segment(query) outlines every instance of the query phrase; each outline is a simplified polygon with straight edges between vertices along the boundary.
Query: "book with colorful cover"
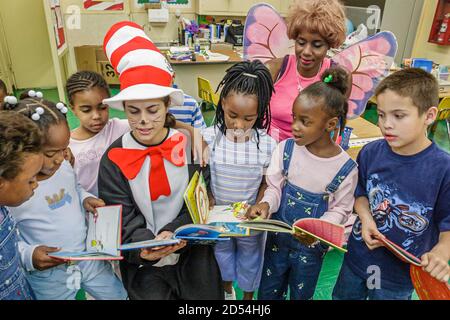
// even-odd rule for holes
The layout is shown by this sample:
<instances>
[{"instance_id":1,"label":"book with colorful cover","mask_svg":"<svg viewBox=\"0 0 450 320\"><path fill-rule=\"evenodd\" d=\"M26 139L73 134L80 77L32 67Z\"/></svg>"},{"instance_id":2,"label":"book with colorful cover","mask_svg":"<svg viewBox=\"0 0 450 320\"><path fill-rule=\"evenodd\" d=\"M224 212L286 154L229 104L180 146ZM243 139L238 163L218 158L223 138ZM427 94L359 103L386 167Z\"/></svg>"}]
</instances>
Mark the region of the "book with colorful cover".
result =
<instances>
[{"instance_id":1,"label":"book with colorful cover","mask_svg":"<svg viewBox=\"0 0 450 320\"><path fill-rule=\"evenodd\" d=\"M384 246L402 261L410 264L410 275L413 285L420 300L450 300L450 285L439 281L426 272L421 265L421 260L385 237L378 237L377 239L384 244Z\"/></svg>"},{"instance_id":2,"label":"book with colorful cover","mask_svg":"<svg viewBox=\"0 0 450 320\"><path fill-rule=\"evenodd\" d=\"M300 237L302 234L306 234L323 243L343 252L348 252L343 247L345 240L344 234L345 230L344 226L332 223L325 220L310 218L298 219L292 226L282 221L276 220L258 218L251 221L245 221L239 224L238 226L254 230L276 232L288 233L293 235L298 234Z\"/></svg>"},{"instance_id":3,"label":"book with colorful cover","mask_svg":"<svg viewBox=\"0 0 450 320\"><path fill-rule=\"evenodd\" d=\"M116 205L97 208L97 215L89 214L88 223L86 245L86 250L79 252L72 252L62 251L49 254L50 257L67 261L98 260L122 260L123 258L118 249L121 243L122 209L122 205Z\"/></svg>"},{"instance_id":4,"label":"book with colorful cover","mask_svg":"<svg viewBox=\"0 0 450 320\"><path fill-rule=\"evenodd\" d=\"M245 220L245 213L249 206L246 202L240 202L226 206L215 206L211 211L209 208L209 200L207 192L206 183L204 179L203 174L197 171L193 176L184 194L184 199L194 224L215 226L222 232L221 237L234 237L249 236L250 232L248 229L239 227L239 223Z\"/></svg>"},{"instance_id":5,"label":"book with colorful cover","mask_svg":"<svg viewBox=\"0 0 450 320\"><path fill-rule=\"evenodd\" d=\"M205 225L192 224L188 224L180 227L176 229L172 238L173 239L157 240L150 240L127 244L120 245L120 250L124 251L145 248L150 248L167 246L179 244L182 240L186 240L190 244L201 244L205 245L214 244L219 241L226 241L230 239L228 238L222 237L222 234L219 228L213 226Z\"/></svg>"}]
</instances>

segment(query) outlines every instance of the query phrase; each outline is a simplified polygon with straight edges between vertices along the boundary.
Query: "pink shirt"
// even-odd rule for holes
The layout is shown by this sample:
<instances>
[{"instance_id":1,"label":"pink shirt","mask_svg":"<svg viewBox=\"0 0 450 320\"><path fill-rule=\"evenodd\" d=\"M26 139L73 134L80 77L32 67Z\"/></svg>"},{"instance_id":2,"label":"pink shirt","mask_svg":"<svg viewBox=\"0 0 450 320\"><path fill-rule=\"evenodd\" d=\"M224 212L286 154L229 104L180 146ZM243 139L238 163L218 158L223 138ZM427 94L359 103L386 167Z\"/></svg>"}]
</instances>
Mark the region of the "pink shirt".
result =
<instances>
[{"instance_id":1,"label":"pink shirt","mask_svg":"<svg viewBox=\"0 0 450 320\"><path fill-rule=\"evenodd\" d=\"M113 142L130 130L128 120L122 120L115 118L114 119L110 119L103 129L98 134L91 138L82 141L71 138L69 146L75 158L75 164L74 168L77 176L78 181L85 190L97 196L98 196L97 181L100 161L105 151Z\"/></svg>"},{"instance_id":2,"label":"pink shirt","mask_svg":"<svg viewBox=\"0 0 450 320\"><path fill-rule=\"evenodd\" d=\"M319 81L323 72L331 66L331 60L327 58L324 59L321 68L316 76L311 78L302 77L297 70L297 59L295 55L290 55L284 74L281 77L274 85L275 92L272 96L270 105L271 111L271 125L269 133L275 140L279 142L291 137L292 137L291 127L292 123L292 106L300 91L312 84Z\"/></svg>"},{"instance_id":3,"label":"pink shirt","mask_svg":"<svg viewBox=\"0 0 450 320\"><path fill-rule=\"evenodd\" d=\"M343 149L340 154L331 158L321 158L314 155L308 151L306 147L295 145L288 173L289 182L312 193L325 193L326 188L350 157ZM355 167L343 182L335 193L330 196L328 211L323 214L322 219L339 224L345 223L350 216L353 210L354 200L354 192L356 188L358 179L358 169ZM282 174L283 164L283 155L285 143L283 140L274 151L266 176L268 187L261 202L268 202L270 207L270 214L274 213L279 210L284 182L284 178Z\"/></svg>"}]
</instances>

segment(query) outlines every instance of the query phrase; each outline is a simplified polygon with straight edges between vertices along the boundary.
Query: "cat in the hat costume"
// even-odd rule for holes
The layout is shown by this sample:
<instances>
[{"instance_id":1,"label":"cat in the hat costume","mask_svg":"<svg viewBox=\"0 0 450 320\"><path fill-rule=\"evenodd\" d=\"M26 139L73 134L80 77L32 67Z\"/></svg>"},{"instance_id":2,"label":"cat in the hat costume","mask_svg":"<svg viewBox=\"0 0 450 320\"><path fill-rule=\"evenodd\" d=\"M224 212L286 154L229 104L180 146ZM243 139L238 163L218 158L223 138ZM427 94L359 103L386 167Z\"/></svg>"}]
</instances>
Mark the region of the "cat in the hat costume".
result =
<instances>
[{"instance_id":1,"label":"cat in the hat costume","mask_svg":"<svg viewBox=\"0 0 450 320\"><path fill-rule=\"evenodd\" d=\"M108 205L119 204L123 205L123 218L122 231L123 243L127 243L152 239L170 238L176 228L193 222L182 197L190 179L196 170L201 170L209 181L209 169L188 163L190 158L186 153L186 137L181 133L171 128L174 122L167 110L170 105L183 105L183 91L170 87L172 79L172 69L165 58L145 34L140 26L128 21L115 24L107 33L104 43L104 49L111 63L120 75L121 92L116 96L103 102L114 108L124 108L132 131L124 135L112 144L105 153L101 161L98 181L99 195ZM187 245L183 242L178 245L157 250L137 250L124 253L125 258L121 263L122 279L131 299L224 299L219 269L211 246L199 245Z\"/></svg>"}]
</instances>

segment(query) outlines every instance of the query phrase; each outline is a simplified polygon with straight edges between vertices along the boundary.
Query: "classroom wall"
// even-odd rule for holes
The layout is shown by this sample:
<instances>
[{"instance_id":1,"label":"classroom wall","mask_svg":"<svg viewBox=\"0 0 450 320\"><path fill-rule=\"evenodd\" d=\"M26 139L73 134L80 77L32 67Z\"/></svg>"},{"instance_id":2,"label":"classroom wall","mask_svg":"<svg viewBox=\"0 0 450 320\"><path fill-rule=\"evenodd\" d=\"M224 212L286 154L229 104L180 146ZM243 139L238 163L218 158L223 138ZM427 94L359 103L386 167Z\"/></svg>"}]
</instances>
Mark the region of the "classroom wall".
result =
<instances>
[{"instance_id":1,"label":"classroom wall","mask_svg":"<svg viewBox=\"0 0 450 320\"><path fill-rule=\"evenodd\" d=\"M437 8L438 0L426 0L423 8L421 20L419 24L415 42L413 48L412 57L417 57L430 59L437 63L446 65L450 65L450 46L442 46L428 42L428 38L430 33L433 20L436 9Z\"/></svg>"},{"instance_id":2,"label":"classroom wall","mask_svg":"<svg viewBox=\"0 0 450 320\"><path fill-rule=\"evenodd\" d=\"M32 88L37 87L41 88L56 87L56 82L50 47L49 38L46 23L42 0L0 0L0 13L1 23L4 30L6 46L8 49L17 88Z\"/></svg>"},{"instance_id":3,"label":"classroom wall","mask_svg":"<svg viewBox=\"0 0 450 320\"><path fill-rule=\"evenodd\" d=\"M178 39L177 32L177 19L175 15L176 8L169 6L170 21L166 24L149 24L147 11L137 6L137 0L131 0L125 1L126 7L123 12L90 12L83 9L83 0L61 0L61 7L66 20L70 15L70 10L71 6L77 6L80 10L81 14L80 25L81 29L74 29L66 28L68 43L73 47L85 45L102 45L104 37L107 31L114 23L125 20L130 20L135 22L142 26L153 42L164 42ZM190 8L182 8L180 9L183 16L189 19L195 19L195 7L193 1Z\"/></svg>"}]
</instances>

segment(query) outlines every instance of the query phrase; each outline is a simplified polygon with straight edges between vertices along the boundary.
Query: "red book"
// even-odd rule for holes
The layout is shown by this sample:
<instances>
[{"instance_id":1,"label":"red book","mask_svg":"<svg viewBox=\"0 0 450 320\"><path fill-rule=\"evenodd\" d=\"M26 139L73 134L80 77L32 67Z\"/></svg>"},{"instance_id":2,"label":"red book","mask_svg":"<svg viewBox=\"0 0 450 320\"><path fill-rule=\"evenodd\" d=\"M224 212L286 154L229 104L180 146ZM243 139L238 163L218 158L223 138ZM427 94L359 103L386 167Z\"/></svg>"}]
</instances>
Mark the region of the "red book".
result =
<instances>
[{"instance_id":1,"label":"red book","mask_svg":"<svg viewBox=\"0 0 450 320\"><path fill-rule=\"evenodd\" d=\"M406 263L410 263L410 276L414 287L421 301L422 300L450 300L450 289L448 284L441 282L434 278L422 268L420 259L411 254L399 246L388 239L379 237L378 240L382 242L388 250L389 250L401 260Z\"/></svg>"}]
</instances>

